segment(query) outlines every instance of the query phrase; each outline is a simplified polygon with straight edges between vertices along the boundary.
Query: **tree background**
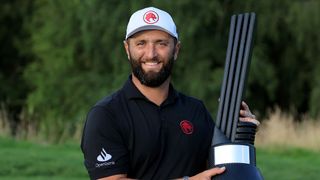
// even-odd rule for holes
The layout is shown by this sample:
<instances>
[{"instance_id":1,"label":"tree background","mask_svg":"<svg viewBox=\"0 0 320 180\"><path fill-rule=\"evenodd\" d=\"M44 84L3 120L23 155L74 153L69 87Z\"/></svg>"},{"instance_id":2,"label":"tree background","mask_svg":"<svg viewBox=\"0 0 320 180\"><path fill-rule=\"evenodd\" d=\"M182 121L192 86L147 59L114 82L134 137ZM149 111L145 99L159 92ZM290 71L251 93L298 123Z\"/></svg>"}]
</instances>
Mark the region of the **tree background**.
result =
<instances>
[{"instance_id":1,"label":"tree background","mask_svg":"<svg viewBox=\"0 0 320 180\"><path fill-rule=\"evenodd\" d=\"M214 118L218 104L228 39L228 31L231 15L246 12L255 12L257 16L257 27L245 99L253 110L261 119L267 115L267 111L276 107L294 115L298 121L301 116L309 115L315 119L319 117L320 103L320 42L318 30L320 26L320 2L316 0L257 1L253 0L241 1L224 0L215 1L205 0L201 1L183 0L172 1L168 0L137 0L133 1L103 0L51 0L3 0L0 6L0 59L0 96L2 128L7 127L12 136L27 137L31 135L50 141L59 142L78 137L89 109L96 101L120 88L128 77L130 70L123 46L126 26L130 16L133 12L144 7L153 6L166 10L172 15L176 23L182 47L173 75L173 83L178 90L203 100Z\"/></svg>"}]
</instances>

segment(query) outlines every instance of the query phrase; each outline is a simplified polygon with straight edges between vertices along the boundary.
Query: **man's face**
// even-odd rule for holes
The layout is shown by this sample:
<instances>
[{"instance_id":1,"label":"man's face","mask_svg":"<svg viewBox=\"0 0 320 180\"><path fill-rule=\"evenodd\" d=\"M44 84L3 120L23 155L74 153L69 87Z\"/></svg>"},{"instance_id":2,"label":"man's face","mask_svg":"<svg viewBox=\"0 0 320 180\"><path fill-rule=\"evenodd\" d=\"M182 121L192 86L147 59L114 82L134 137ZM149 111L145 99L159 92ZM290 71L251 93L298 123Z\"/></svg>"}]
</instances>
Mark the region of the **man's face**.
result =
<instances>
[{"instance_id":1,"label":"man's face","mask_svg":"<svg viewBox=\"0 0 320 180\"><path fill-rule=\"evenodd\" d=\"M174 62L177 56L179 48L179 43L175 43L173 38L169 34L162 31L156 30L148 30L137 33L130 38L125 42L125 46L128 57L131 64L133 75L139 79L140 83L147 86L152 87L157 87L164 83L168 78L171 74Z\"/></svg>"}]
</instances>

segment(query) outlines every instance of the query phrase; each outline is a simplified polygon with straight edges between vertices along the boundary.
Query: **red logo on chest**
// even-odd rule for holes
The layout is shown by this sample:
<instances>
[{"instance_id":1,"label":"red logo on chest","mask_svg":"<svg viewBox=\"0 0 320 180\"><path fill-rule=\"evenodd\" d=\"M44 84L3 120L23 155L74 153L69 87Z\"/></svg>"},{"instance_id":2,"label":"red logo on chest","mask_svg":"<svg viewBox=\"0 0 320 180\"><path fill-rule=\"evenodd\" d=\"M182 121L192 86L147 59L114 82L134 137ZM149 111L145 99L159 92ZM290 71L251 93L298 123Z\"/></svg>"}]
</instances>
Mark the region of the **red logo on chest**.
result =
<instances>
[{"instance_id":1,"label":"red logo on chest","mask_svg":"<svg viewBox=\"0 0 320 180\"><path fill-rule=\"evenodd\" d=\"M182 120L180 123L180 126L183 132L183 133L188 134L192 134L193 132L193 128L194 130L192 123L190 121L186 120Z\"/></svg>"}]
</instances>

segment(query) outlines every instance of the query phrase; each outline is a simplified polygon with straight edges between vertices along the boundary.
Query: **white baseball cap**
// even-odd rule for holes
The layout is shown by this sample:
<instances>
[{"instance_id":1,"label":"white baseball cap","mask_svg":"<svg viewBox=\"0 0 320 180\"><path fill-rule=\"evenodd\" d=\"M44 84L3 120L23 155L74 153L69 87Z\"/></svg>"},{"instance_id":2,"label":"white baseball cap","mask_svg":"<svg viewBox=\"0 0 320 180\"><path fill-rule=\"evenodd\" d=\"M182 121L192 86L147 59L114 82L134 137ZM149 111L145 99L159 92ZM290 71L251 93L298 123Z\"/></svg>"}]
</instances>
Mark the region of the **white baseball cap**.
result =
<instances>
[{"instance_id":1,"label":"white baseball cap","mask_svg":"<svg viewBox=\"0 0 320 180\"><path fill-rule=\"evenodd\" d=\"M132 14L129 21L127 26L126 35L125 39L127 39L134 34L141 31L146 30L150 30L154 29L164 31L168 33L172 36L178 39L178 35L176 30L176 26L171 16L171 15L164 11L154 7L149 7L139 10Z\"/></svg>"}]
</instances>

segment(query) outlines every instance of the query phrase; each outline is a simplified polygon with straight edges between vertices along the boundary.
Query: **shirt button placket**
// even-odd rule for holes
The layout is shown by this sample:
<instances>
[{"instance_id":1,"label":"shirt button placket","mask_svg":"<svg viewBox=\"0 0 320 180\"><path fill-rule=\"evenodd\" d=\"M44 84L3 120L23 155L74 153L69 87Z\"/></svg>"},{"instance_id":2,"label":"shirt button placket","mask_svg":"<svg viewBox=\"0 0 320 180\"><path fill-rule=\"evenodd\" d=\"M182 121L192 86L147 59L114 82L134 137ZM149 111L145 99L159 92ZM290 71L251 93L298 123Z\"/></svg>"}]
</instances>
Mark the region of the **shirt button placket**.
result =
<instances>
[{"instance_id":1,"label":"shirt button placket","mask_svg":"<svg viewBox=\"0 0 320 180\"><path fill-rule=\"evenodd\" d=\"M163 112L163 108L159 107L158 111L160 120L161 121L161 125L164 131L166 128L166 120L165 116Z\"/></svg>"}]
</instances>

